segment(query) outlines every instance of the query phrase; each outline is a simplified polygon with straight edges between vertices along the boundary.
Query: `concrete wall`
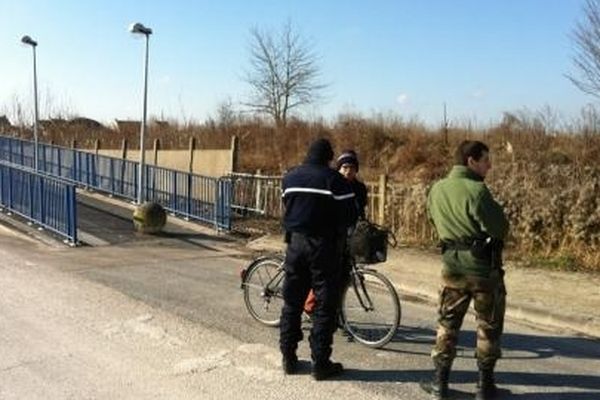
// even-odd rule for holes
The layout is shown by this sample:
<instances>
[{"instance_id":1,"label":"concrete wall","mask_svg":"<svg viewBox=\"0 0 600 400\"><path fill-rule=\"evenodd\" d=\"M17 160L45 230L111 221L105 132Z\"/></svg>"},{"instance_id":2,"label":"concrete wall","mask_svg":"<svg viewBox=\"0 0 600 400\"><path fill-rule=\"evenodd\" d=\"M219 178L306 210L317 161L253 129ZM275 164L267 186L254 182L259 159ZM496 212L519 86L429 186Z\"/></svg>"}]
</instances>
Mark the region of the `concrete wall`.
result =
<instances>
[{"instance_id":1,"label":"concrete wall","mask_svg":"<svg viewBox=\"0 0 600 400\"><path fill-rule=\"evenodd\" d=\"M193 149L194 145L192 140L190 144L190 149L182 150L162 150L155 144L154 148L146 150L145 160L147 164L156 165L162 167L184 171L212 177L218 177L226 175L236 170L237 152L237 138L233 137L231 143L231 148L227 149ZM103 155L118 158L123 158L124 149L102 149L101 143L97 143L96 149L80 149L80 150L97 153ZM126 159L134 161L139 161L139 150L133 149L125 149Z\"/></svg>"},{"instance_id":2,"label":"concrete wall","mask_svg":"<svg viewBox=\"0 0 600 400\"><path fill-rule=\"evenodd\" d=\"M172 169L186 171L190 171L190 158L193 157L192 163L192 172L203 175L217 177L226 175L232 171L232 153L230 149L224 150L194 150L192 155L189 150L157 150L157 163L155 163L153 150L146 150L146 163ZM97 154L120 158L122 157L122 150L106 150L100 149ZM139 150L128 150L126 159L135 161L139 161ZM81 150L93 152L95 150L86 149Z\"/></svg>"}]
</instances>

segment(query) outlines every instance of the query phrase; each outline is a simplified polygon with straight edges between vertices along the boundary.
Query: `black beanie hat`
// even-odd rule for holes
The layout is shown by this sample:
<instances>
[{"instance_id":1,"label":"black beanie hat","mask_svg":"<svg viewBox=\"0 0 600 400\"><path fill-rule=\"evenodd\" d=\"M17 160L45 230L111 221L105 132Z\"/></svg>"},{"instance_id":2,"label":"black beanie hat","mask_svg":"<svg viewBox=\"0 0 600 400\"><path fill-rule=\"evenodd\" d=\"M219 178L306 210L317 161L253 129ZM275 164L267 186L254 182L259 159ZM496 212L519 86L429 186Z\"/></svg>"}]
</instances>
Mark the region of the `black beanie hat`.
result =
<instances>
[{"instance_id":1,"label":"black beanie hat","mask_svg":"<svg viewBox=\"0 0 600 400\"><path fill-rule=\"evenodd\" d=\"M340 167L344 164L350 164L355 166L358 173L359 167L359 163L357 155L355 151L351 150L346 150L337 158L336 163L336 169L340 170Z\"/></svg>"},{"instance_id":2,"label":"black beanie hat","mask_svg":"<svg viewBox=\"0 0 600 400\"><path fill-rule=\"evenodd\" d=\"M313 164L326 165L332 160L334 155L333 150L331 144L327 139L322 138L314 141L310 146L306 155L305 162Z\"/></svg>"}]
</instances>

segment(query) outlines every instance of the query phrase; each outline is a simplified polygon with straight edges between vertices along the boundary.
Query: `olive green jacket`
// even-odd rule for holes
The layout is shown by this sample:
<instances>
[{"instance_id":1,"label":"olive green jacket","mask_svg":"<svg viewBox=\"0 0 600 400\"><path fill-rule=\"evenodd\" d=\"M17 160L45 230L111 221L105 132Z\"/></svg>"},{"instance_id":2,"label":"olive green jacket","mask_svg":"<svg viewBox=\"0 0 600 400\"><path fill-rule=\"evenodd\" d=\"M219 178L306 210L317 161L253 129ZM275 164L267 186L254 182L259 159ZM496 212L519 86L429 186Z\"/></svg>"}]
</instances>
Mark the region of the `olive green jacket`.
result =
<instances>
[{"instance_id":1,"label":"olive green jacket","mask_svg":"<svg viewBox=\"0 0 600 400\"><path fill-rule=\"evenodd\" d=\"M453 167L447 177L435 183L430 190L427 201L428 214L441 240L458 241L477 239L484 239L488 236L501 240L505 240L508 230L509 224L501 206L494 200L489 190L481 177L467 167L458 165ZM491 267L488 262L473 257L469 250L449 250L444 253L443 259L445 268L444 275L457 276L470 275L489 277Z\"/></svg>"}]
</instances>

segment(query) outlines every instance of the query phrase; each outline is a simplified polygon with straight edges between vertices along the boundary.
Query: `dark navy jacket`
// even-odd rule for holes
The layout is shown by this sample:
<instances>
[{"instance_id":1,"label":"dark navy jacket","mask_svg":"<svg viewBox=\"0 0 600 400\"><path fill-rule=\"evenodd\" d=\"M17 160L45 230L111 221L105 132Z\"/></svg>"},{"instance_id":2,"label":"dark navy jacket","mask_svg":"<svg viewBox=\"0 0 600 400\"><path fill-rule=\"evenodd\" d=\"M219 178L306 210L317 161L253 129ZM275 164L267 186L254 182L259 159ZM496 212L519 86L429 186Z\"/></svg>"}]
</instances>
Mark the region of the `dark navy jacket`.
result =
<instances>
[{"instance_id":1,"label":"dark navy jacket","mask_svg":"<svg viewBox=\"0 0 600 400\"><path fill-rule=\"evenodd\" d=\"M366 219L365 208L367 205L368 198L366 185L362 182L356 179L355 179L349 183L355 195L355 204L357 209L358 217L361 219Z\"/></svg>"},{"instance_id":2,"label":"dark navy jacket","mask_svg":"<svg viewBox=\"0 0 600 400\"><path fill-rule=\"evenodd\" d=\"M347 180L339 173L325 165L314 163L305 163L291 170L283 179L283 198L285 206L284 225L286 232L295 232L314 236L333 237L345 234L348 228L355 223L357 216L355 204L355 195Z\"/></svg>"}]
</instances>

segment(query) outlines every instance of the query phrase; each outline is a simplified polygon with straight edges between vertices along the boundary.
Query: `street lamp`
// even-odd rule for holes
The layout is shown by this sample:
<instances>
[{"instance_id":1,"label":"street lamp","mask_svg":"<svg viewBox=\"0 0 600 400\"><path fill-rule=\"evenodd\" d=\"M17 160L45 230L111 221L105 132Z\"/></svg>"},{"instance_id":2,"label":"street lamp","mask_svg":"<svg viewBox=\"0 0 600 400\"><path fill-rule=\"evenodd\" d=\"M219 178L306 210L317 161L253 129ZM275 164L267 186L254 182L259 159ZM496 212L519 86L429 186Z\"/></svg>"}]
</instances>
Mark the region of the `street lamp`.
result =
<instances>
[{"instance_id":1,"label":"street lamp","mask_svg":"<svg viewBox=\"0 0 600 400\"><path fill-rule=\"evenodd\" d=\"M39 126L38 110L37 80L36 61L36 52L37 42L29 36L26 35L21 38L21 43L32 46L33 54L33 76L34 98L34 165L35 171L38 171L38 124Z\"/></svg>"},{"instance_id":2,"label":"street lamp","mask_svg":"<svg viewBox=\"0 0 600 400\"><path fill-rule=\"evenodd\" d=\"M144 189L143 185L144 179L145 149L144 142L146 127L147 103L147 88L148 66L149 42L149 37L152 33L152 29L146 27L140 23L132 23L129 28L130 33L145 35L145 50L144 73L143 98L143 112L140 130L140 159L138 173L138 185L137 202L140 206L144 200Z\"/></svg>"}]
</instances>

